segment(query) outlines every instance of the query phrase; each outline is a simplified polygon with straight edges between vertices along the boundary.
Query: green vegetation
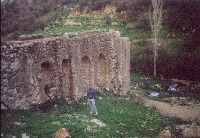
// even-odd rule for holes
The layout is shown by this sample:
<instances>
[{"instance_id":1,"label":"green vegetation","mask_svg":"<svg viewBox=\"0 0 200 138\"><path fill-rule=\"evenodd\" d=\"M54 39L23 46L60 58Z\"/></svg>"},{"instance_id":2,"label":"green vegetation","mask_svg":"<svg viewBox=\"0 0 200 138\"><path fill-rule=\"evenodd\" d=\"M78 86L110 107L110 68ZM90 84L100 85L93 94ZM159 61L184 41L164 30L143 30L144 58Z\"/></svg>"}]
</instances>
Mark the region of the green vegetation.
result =
<instances>
[{"instance_id":1,"label":"green vegetation","mask_svg":"<svg viewBox=\"0 0 200 138\"><path fill-rule=\"evenodd\" d=\"M176 55L181 54L183 51L182 44L183 46L184 42L182 39L175 39L173 42L172 40L170 44L166 49L166 51L169 53L167 54Z\"/></svg>"},{"instance_id":2,"label":"green vegetation","mask_svg":"<svg viewBox=\"0 0 200 138\"><path fill-rule=\"evenodd\" d=\"M151 36L151 32L149 31L144 31L146 32L136 29L138 28L124 28L122 31L122 35L130 38L130 40L134 39L143 38L150 38Z\"/></svg>"},{"instance_id":3,"label":"green vegetation","mask_svg":"<svg viewBox=\"0 0 200 138\"><path fill-rule=\"evenodd\" d=\"M103 29L108 30L113 29L120 32L122 36L129 37L131 41L132 40L138 38L150 38L150 33L152 32L148 31L146 32L139 30L133 26L134 27L127 27L123 25L122 26L120 21L115 21L115 24L117 25L112 25L108 23L108 25L89 25L91 21L95 21L97 24L101 22L112 22L114 21L110 19L108 19L105 21L105 19L100 20L98 19L91 18L85 17L71 17L67 19L71 19L73 20L75 19L77 23L85 23L85 25L55 25L47 27L43 30L38 30L33 33L40 33L47 37L50 37L54 35L52 34L59 34L59 33L63 34L66 32L78 32L92 30L96 30L100 29L101 30Z\"/></svg>"},{"instance_id":4,"label":"green vegetation","mask_svg":"<svg viewBox=\"0 0 200 138\"><path fill-rule=\"evenodd\" d=\"M81 26L65 25L60 25L62 26L51 27L47 27L45 30L41 31L37 31L34 33L42 33L44 36L49 37L53 36L53 34L59 33L64 34L66 32L80 32L89 30L93 30L104 29L109 30L115 27L109 26L95 26L91 25L85 26Z\"/></svg>"},{"instance_id":5,"label":"green vegetation","mask_svg":"<svg viewBox=\"0 0 200 138\"><path fill-rule=\"evenodd\" d=\"M131 76L130 80L134 82L138 82L142 79L140 78L141 76L140 75L136 73L132 73Z\"/></svg>"},{"instance_id":6,"label":"green vegetation","mask_svg":"<svg viewBox=\"0 0 200 138\"><path fill-rule=\"evenodd\" d=\"M3 119L1 124L2 132L5 136L6 133L14 135L19 137L24 133L32 137L37 137L44 138L53 136L57 130L63 127L67 129L71 133L72 137L89 137L93 138L98 137L98 138L113 137L155 137L159 134L162 121L162 116L157 112L153 110L142 107L133 102L129 97L116 97L106 92L98 94L99 99L97 101L97 107L99 114L97 117L93 116L89 114L89 109L85 99L79 102L75 102L67 106L66 107L67 103L58 104L57 107L55 107L49 112L44 113L40 112L30 112L3 113L2 115ZM90 121L95 118L106 124L106 127L101 127ZM20 123L22 125L16 125Z\"/></svg>"}]
</instances>

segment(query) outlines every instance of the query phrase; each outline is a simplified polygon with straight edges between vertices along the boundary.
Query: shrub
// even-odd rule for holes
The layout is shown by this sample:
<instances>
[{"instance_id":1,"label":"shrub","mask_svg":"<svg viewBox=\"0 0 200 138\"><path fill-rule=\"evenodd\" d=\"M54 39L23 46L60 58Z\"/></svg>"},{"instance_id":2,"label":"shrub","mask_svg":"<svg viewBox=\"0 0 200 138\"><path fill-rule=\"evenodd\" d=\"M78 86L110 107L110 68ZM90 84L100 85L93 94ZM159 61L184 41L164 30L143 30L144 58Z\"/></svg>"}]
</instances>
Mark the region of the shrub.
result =
<instances>
[{"instance_id":1,"label":"shrub","mask_svg":"<svg viewBox=\"0 0 200 138\"><path fill-rule=\"evenodd\" d=\"M125 16L124 14L125 20L127 20L129 22L137 19L140 14L144 14L143 13L148 11L148 8L150 4L150 0L122 0L117 6L117 12L124 12Z\"/></svg>"},{"instance_id":2,"label":"shrub","mask_svg":"<svg viewBox=\"0 0 200 138\"><path fill-rule=\"evenodd\" d=\"M44 26L48 23L46 22L50 20L44 19L39 19L51 10L55 10L57 7L60 2L61 4L61 0L56 0L58 1L52 0L43 1L37 0L32 1L22 0L5 0L1 2L1 28L2 30L1 35L4 36L10 33L15 31L26 32L31 32L37 29L44 28Z\"/></svg>"},{"instance_id":3,"label":"shrub","mask_svg":"<svg viewBox=\"0 0 200 138\"><path fill-rule=\"evenodd\" d=\"M139 15L139 16L137 20L137 24L136 27L141 30L146 31L150 29L150 25L148 15L146 14L143 14Z\"/></svg>"}]
</instances>

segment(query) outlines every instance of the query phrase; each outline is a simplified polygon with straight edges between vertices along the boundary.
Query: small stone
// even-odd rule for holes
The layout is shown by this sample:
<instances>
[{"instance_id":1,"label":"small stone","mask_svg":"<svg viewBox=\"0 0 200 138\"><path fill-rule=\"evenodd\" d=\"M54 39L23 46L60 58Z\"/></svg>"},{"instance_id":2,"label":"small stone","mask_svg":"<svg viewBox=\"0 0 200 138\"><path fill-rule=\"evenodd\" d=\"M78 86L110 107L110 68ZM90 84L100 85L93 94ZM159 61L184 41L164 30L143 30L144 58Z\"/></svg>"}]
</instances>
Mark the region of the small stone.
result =
<instances>
[{"instance_id":1,"label":"small stone","mask_svg":"<svg viewBox=\"0 0 200 138\"><path fill-rule=\"evenodd\" d=\"M71 138L70 133L64 128L62 128L58 130L55 135L55 138Z\"/></svg>"},{"instance_id":2,"label":"small stone","mask_svg":"<svg viewBox=\"0 0 200 138\"><path fill-rule=\"evenodd\" d=\"M6 108L2 103L1 105L1 110L7 110L7 106Z\"/></svg>"},{"instance_id":3,"label":"small stone","mask_svg":"<svg viewBox=\"0 0 200 138\"><path fill-rule=\"evenodd\" d=\"M22 133L22 138L30 138L30 136L26 136L25 132L23 135Z\"/></svg>"},{"instance_id":4,"label":"small stone","mask_svg":"<svg viewBox=\"0 0 200 138\"><path fill-rule=\"evenodd\" d=\"M24 123L18 122L14 122L15 125L22 127L24 126Z\"/></svg>"},{"instance_id":5,"label":"small stone","mask_svg":"<svg viewBox=\"0 0 200 138\"><path fill-rule=\"evenodd\" d=\"M160 138L171 138L171 132L167 129L166 129L162 131L161 132L159 135Z\"/></svg>"},{"instance_id":6,"label":"small stone","mask_svg":"<svg viewBox=\"0 0 200 138\"><path fill-rule=\"evenodd\" d=\"M99 126L100 127L105 127L107 125L101 121L97 119L93 119L89 121L92 122Z\"/></svg>"},{"instance_id":7,"label":"small stone","mask_svg":"<svg viewBox=\"0 0 200 138\"><path fill-rule=\"evenodd\" d=\"M53 122L52 124L56 125L60 125L62 124L58 121Z\"/></svg>"},{"instance_id":8,"label":"small stone","mask_svg":"<svg viewBox=\"0 0 200 138\"><path fill-rule=\"evenodd\" d=\"M109 88L107 86L106 91L109 91Z\"/></svg>"}]
</instances>

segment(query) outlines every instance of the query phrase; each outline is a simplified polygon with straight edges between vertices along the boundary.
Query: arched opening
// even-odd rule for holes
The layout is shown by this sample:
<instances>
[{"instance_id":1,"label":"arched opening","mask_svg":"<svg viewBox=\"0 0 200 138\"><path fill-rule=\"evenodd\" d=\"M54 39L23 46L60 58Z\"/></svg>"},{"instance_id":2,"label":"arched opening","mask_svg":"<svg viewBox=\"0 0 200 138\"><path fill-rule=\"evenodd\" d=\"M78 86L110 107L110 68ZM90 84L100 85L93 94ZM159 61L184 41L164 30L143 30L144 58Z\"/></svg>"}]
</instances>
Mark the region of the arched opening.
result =
<instances>
[{"instance_id":1,"label":"arched opening","mask_svg":"<svg viewBox=\"0 0 200 138\"><path fill-rule=\"evenodd\" d=\"M89 58L85 56L81 59L81 70L83 81L84 88L87 89L90 87L91 87L91 63Z\"/></svg>"},{"instance_id":2,"label":"arched opening","mask_svg":"<svg viewBox=\"0 0 200 138\"><path fill-rule=\"evenodd\" d=\"M71 97L70 92L70 60L68 59L63 59L62 64L62 76L63 74L62 79L61 85L62 83L62 89L63 95L65 99L68 98L70 98Z\"/></svg>"},{"instance_id":3,"label":"arched opening","mask_svg":"<svg viewBox=\"0 0 200 138\"><path fill-rule=\"evenodd\" d=\"M51 75L51 66L50 62L46 61L47 62L43 62L41 65L42 80L41 81L43 85L44 89L44 91L48 97L50 92L49 89L50 89Z\"/></svg>"},{"instance_id":4,"label":"arched opening","mask_svg":"<svg viewBox=\"0 0 200 138\"><path fill-rule=\"evenodd\" d=\"M107 80L106 82L107 78L107 66L105 56L102 54L100 54L98 59L97 66L97 85L102 88L105 88L107 84Z\"/></svg>"}]
</instances>

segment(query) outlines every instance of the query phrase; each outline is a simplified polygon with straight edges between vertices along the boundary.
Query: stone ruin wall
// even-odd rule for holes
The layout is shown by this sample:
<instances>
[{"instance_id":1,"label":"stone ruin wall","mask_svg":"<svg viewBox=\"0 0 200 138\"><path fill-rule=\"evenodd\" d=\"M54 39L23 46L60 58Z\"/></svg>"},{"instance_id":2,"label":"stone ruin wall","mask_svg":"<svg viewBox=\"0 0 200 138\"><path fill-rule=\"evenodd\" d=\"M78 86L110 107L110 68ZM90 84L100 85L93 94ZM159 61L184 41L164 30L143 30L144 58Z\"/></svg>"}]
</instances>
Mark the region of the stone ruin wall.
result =
<instances>
[{"instance_id":1,"label":"stone ruin wall","mask_svg":"<svg viewBox=\"0 0 200 138\"><path fill-rule=\"evenodd\" d=\"M73 99L77 100L86 95L85 90L90 87L97 86L111 90L115 93L121 95L125 95L129 89L130 85L129 75L130 59L130 43L128 38L121 37L118 31L88 31L90 32L68 33L60 37L46 38L31 40L8 42L1 44L1 106L4 106L9 109L28 109L33 105L40 104L52 99L59 98L64 98L65 100L69 100Z\"/></svg>"}]
</instances>

